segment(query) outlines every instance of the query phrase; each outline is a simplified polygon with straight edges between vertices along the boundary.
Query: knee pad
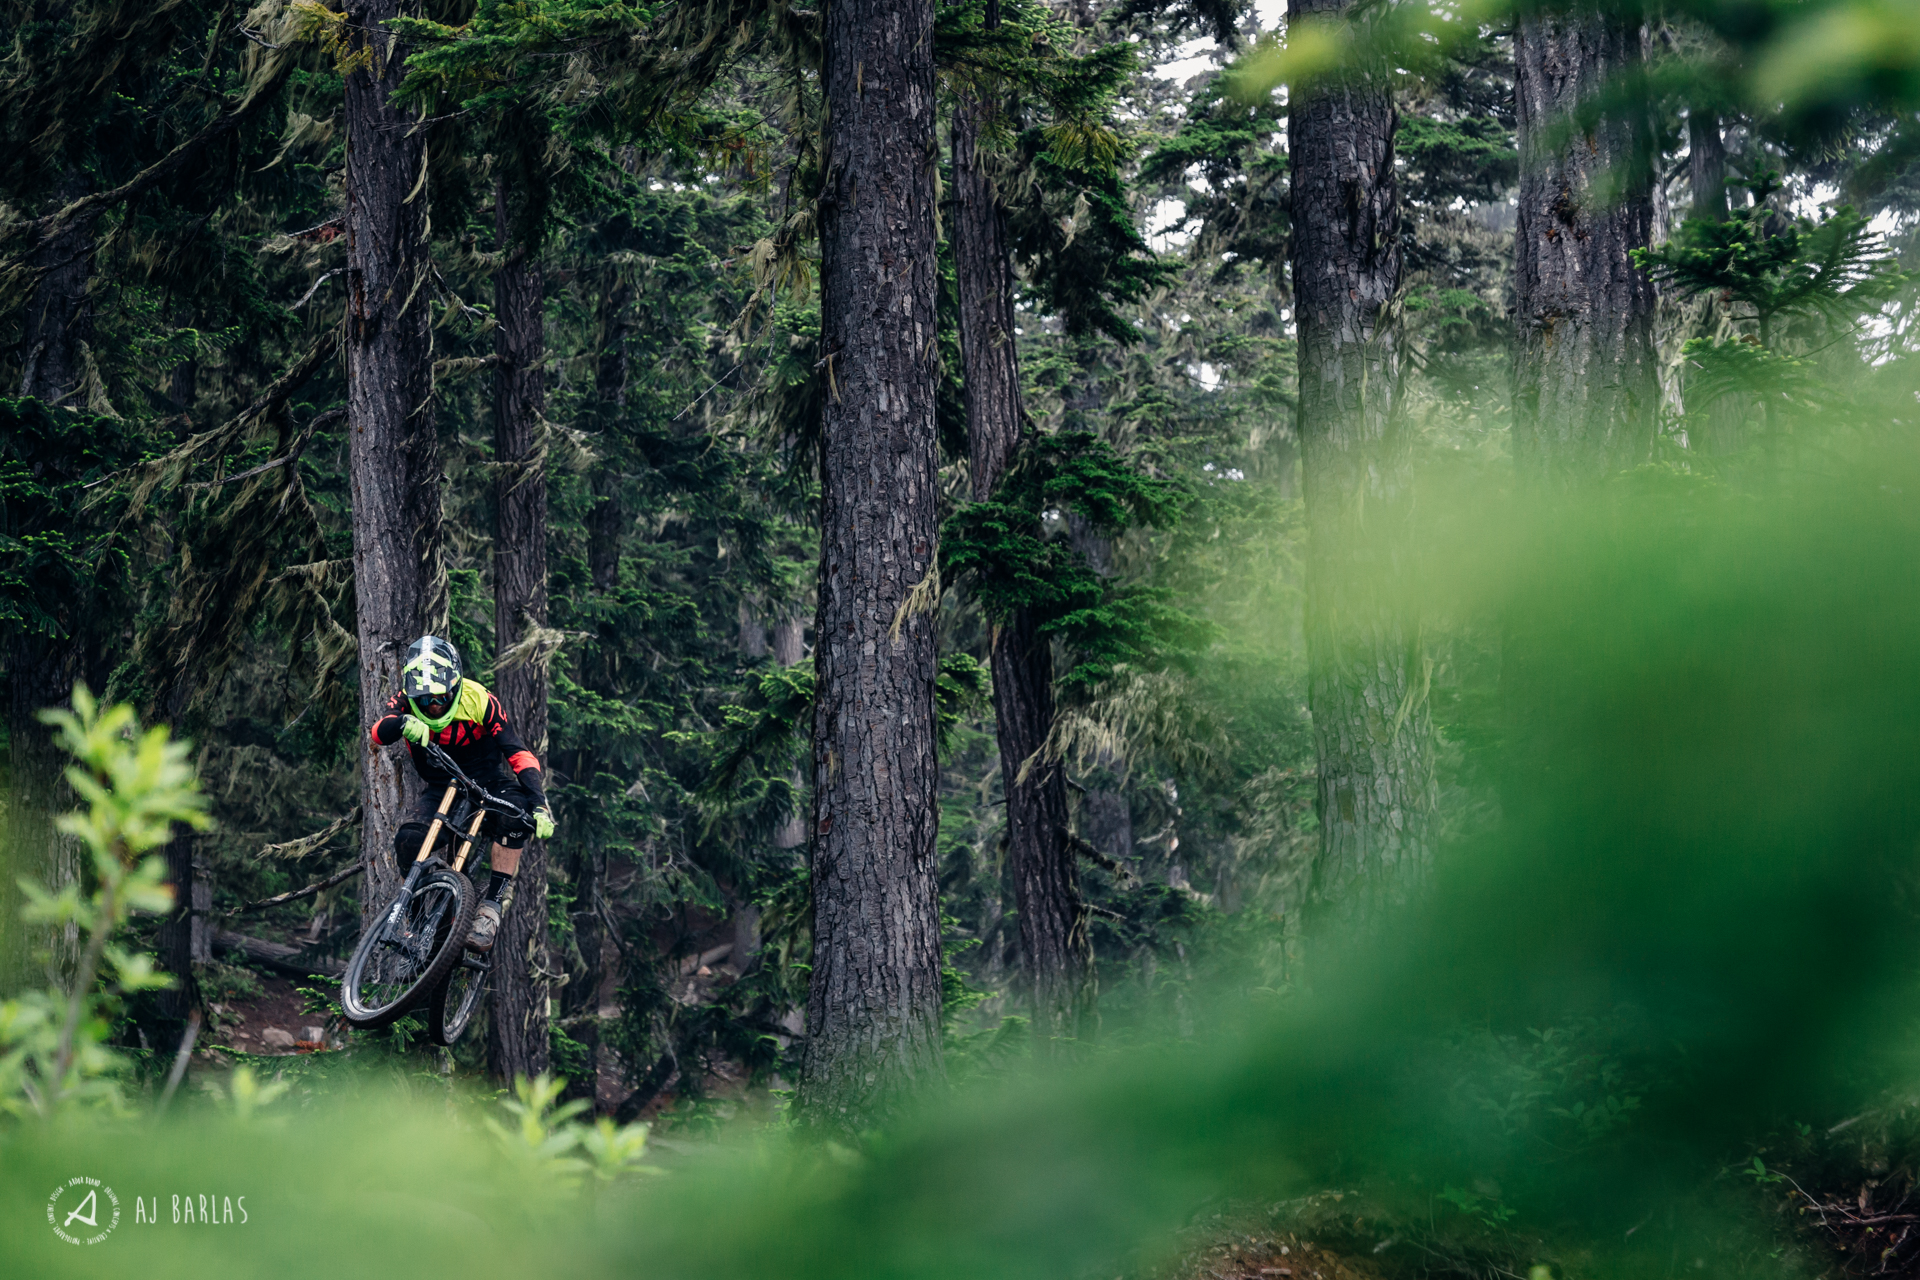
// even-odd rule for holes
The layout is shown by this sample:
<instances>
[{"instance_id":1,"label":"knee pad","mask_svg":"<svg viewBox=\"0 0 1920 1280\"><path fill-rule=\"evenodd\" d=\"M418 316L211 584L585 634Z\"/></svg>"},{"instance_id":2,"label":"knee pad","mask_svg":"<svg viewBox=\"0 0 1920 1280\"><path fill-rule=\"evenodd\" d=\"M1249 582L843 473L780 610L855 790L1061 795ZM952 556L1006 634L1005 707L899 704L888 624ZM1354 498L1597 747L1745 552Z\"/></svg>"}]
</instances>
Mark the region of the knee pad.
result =
<instances>
[{"instance_id":1,"label":"knee pad","mask_svg":"<svg viewBox=\"0 0 1920 1280\"><path fill-rule=\"evenodd\" d=\"M419 854L421 842L425 839L430 825L422 822L409 822L401 825L395 835L394 850L396 862L403 873Z\"/></svg>"}]
</instances>

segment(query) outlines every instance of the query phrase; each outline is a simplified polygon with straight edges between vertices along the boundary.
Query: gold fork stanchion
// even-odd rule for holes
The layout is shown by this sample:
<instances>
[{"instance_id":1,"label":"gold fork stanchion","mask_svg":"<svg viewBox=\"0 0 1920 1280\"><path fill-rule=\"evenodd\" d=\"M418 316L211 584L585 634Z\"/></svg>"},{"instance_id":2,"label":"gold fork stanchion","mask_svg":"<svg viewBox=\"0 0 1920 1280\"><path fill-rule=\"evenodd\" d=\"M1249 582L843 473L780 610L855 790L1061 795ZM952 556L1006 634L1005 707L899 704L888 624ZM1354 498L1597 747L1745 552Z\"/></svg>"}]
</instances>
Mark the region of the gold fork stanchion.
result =
<instances>
[{"instance_id":1,"label":"gold fork stanchion","mask_svg":"<svg viewBox=\"0 0 1920 1280\"><path fill-rule=\"evenodd\" d=\"M485 815L485 809L477 809L451 869L457 872L462 870L472 848Z\"/></svg>"},{"instance_id":2,"label":"gold fork stanchion","mask_svg":"<svg viewBox=\"0 0 1920 1280\"><path fill-rule=\"evenodd\" d=\"M433 845L449 811L456 794L456 786L449 783L433 821L430 825L416 857L416 863L424 861Z\"/></svg>"}]
</instances>

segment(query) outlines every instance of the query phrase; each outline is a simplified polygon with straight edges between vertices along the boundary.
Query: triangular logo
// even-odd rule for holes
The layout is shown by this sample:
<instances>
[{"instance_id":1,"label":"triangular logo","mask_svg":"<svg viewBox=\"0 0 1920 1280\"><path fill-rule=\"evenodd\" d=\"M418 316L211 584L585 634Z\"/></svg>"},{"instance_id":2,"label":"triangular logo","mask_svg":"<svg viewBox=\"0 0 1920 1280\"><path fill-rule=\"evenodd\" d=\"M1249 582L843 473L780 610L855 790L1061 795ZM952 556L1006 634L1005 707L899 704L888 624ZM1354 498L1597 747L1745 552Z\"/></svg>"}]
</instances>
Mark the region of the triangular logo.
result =
<instances>
[{"instance_id":1,"label":"triangular logo","mask_svg":"<svg viewBox=\"0 0 1920 1280\"><path fill-rule=\"evenodd\" d=\"M97 1225L96 1220L97 1203L95 1191L91 1189L78 1207L67 1215L65 1225L70 1226L77 1220L90 1227Z\"/></svg>"}]
</instances>

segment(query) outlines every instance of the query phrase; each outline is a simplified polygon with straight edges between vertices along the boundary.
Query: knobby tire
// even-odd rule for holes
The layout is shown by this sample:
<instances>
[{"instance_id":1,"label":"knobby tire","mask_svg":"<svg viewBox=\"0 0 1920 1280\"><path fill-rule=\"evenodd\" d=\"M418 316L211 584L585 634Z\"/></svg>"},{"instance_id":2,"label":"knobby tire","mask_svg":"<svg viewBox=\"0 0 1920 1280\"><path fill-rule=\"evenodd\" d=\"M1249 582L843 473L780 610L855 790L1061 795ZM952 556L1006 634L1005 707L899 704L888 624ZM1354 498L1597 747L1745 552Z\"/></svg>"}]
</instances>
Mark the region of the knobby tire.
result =
<instances>
[{"instance_id":1,"label":"knobby tire","mask_svg":"<svg viewBox=\"0 0 1920 1280\"><path fill-rule=\"evenodd\" d=\"M444 1046L454 1045L467 1030L485 992L490 972L490 952L488 958L469 956L450 970L446 980L435 991L430 1003L428 1015L429 1032L434 1043ZM474 968L475 963L489 967Z\"/></svg>"},{"instance_id":2,"label":"knobby tire","mask_svg":"<svg viewBox=\"0 0 1920 1280\"><path fill-rule=\"evenodd\" d=\"M384 944L396 928L389 903L362 937L348 965L341 987L342 1008L350 1025L364 1030L387 1027L443 990L464 949L478 906L478 895L466 876L441 866L421 878L404 919L408 924L422 924L450 895L452 912L442 911L434 926L431 954L424 964L407 963L409 957ZM374 995L373 987L401 988L396 993L390 990Z\"/></svg>"}]
</instances>

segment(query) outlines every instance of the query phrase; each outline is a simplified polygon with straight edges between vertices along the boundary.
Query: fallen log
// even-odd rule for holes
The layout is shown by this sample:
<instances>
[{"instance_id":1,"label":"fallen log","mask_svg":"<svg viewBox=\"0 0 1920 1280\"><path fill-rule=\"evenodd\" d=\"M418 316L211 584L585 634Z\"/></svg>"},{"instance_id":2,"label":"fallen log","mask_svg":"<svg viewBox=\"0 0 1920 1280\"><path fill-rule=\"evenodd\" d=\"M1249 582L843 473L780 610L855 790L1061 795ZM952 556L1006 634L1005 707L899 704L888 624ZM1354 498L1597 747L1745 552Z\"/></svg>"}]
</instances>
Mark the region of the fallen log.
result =
<instances>
[{"instance_id":1,"label":"fallen log","mask_svg":"<svg viewBox=\"0 0 1920 1280\"><path fill-rule=\"evenodd\" d=\"M212 943L215 953L236 954L248 961L279 973L295 977L321 976L337 979L343 975L345 966L341 961L305 956L301 947L251 937L216 929Z\"/></svg>"}]
</instances>

